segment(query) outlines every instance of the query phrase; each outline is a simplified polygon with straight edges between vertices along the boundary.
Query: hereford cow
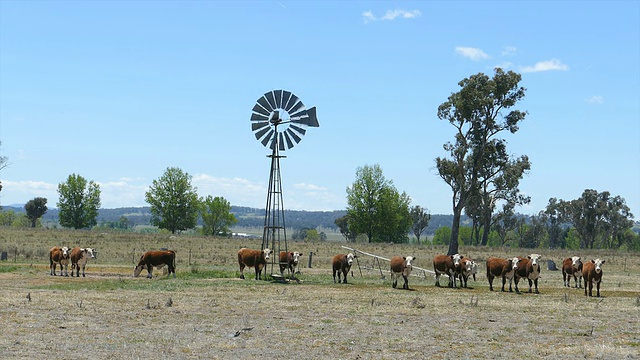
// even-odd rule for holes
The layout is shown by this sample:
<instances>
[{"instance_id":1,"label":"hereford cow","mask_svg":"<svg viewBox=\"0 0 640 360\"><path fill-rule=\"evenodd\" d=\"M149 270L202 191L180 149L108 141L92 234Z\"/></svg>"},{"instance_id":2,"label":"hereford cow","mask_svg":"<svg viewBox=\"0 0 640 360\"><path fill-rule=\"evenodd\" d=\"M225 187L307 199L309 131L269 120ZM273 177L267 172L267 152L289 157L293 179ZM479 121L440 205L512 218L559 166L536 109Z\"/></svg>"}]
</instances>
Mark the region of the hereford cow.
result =
<instances>
[{"instance_id":1,"label":"hereford cow","mask_svg":"<svg viewBox=\"0 0 640 360\"><path fill-rule=\"evenodd\" d=\"M338 276L338 283L340 283L340 277L342 273L343 279L342 283L347 283L347 275L349 272L353 262L353 260L358 257L352 253L347 254L339 254L334 256L332 260L333 271L333 275L334 283L336 283L336 272Z\"/></svg>"},{"instance_id":2,"label":"hereford cow","mask_svg":"<svg viewBox=\"0 0 640 360\"><path fill-rule=\"evenodd\" d=\"M495 277L502 277L502 287L501 291L504 292L505 288L506 280L509 279L509 292L513 292L512 287L512 283L514 274L513 261L512 259L503 259L499 258L489 257L486 262L487 272L486 272L490 287L490 291L493 291L493 281Z\"/></svg>"},{"instance_id":3,"label":"hereford cow","mask_svg":"<svg viewBox=\"0 0 640 360\"><path fill-rule=\"evenodd\" d=\"M62 276L64 271L64 276L68 276L69 250L68 246L62 247L56 246L51 248L49 253L50 267L50 275L56 276L56 268L58 263L60 266L60 272L61 270L60 276Z\"/></svg>"},{"instance_id":4,"label":"hereford cow","mask_svg":"<svg viewBox=\"0 0 640 360\"><path fill-rule=\"evenodd\" d=\"M461 261L460 271L458 274L458 278L462 287L467 288L467 283L469 276L473 275L475 280L475 273L477 273L477 269L478 267L476 263L472 259L468 258L463 258Z\"/></svg>"},{"instance_id":5,"label":"hereford cow","mask_svg":"<svg viewBox=\"0 0 640 360\"><path fill-rule=\"evenodd\" d=\"M584 280L585 297L587 294L587 285L588 287L588 296L592 297L593 282L595 282L597 291L597 297L600 297L600 286L603 273L601 267L605 262L605 260L597 259L588 261L583 264L582 272L582 276Z\"/></svg>"},{"instance_id":6,"label":"hereford cow","mask_svg":"<svg viewBox=\"0 0 640 360\"><path fill-rule=\"evenodd\" d=\"M298 265L300 256L303 256L303 254L299 252L289 252L281 251L279 255L279 263L281 275L285 276L284 275L284 270L287 269L289 270L292 276L295 274L295 270Z\"/></svg>"},{"instance_id":7,"label":"hereford cow","mask_svg":"<svg viewBox=\"0 0 640 360\"><path fill-rule=\"evenodd\" d=\"M71 262L71 276L73 277L74 268L76 271L76 277L79 277L80 266L82 269L82 274L85 278L85 267L89 259L95 258L95 254L96 250L92 248L82 248L76 247L71 250L70 258Z\"/></svg>"},{"instance_id":8,"label":"hereford cow","mask_svg":"<svg viewBox=\"0 0 640 360\"><path fill-rule=\"evenodd\" d=\"M245 248L241 248L238 252L238 261L240 269L240 278L245 279L243 272L245 267L253 267L255 270L255 279L260 281L262 271L267 262L270 256L273 251L267 248L260 250L254 250Z\"/></svg>"},{"instance_id":9,"label":"hereford cow","mask_svg":"<svg viewBox=\"0 0 640 360\"><path fill-rule=\"evenodd\" d=\"M434 257L433 262L434 267L434 271L436 275L436 286L440 287L439 279L442 274L446 274L449 278L449 287L456 287L456 276L461 272L461 266L460 262L464 257L458 254L453 255L438 255Z\"/></svg>"},{"instance_id":10,"label":"hereford cow","mask_svg":"<svg viewBox=\"0 0 640 360\"><path fill-rule=\"evenodd\" d=\"M535 284L535 293L539 295L538 284L538 280L540 276L541 268L539 262L541 255L537 254L531 254L526 258L516 257L512 259L514 274L515 290L519 295L518 285L520 278L526 278L529 283L529 293L532 293L532 285Z\"/></svg>"},{"instance_id":11,"label":"hereford cow","mask_svg":"<svg viewBox=\"0 0 640 360\"><path fill-rule=\"evenodd\" d=\"M562 269L564 284L565 287L570 287L570 282L571 276L573 276L576 289L577 288L582 288L582 272L583 264L580 257L574 256L563 260Z\"/></svg>"},{"instance_id":12,"label":"hereford cow","mask_svg":"<svg viewBox=\"0 0 640 360\"><path fill-rule=\"evenodd\" d=\"M173 273L174 278L176 277L175 270L175 263L176 253L171 250L162 250L158 251L149 251L143 254L134 270L133 277L138 277L143 269L146 269L148 273L147 278L153 278L152 274L153 268L160 269L167 265L168 269L168 278Z\"/></svg>"},{"instance_id":13,"label":"hereford cow","mask_svg":"<svg viewBox=\"0 0 640 360\"><path fill-rule=\"evenodd\" d=\"M390 266L392 282L392 287L395 288L397 287L397 282L399 277L402 276L404 280L403 289L409 290L408 282L408 278L412 270L412 262L416 258L411 256L405 257L395 256L390 259Z\"/></svg>"}]
</instances>

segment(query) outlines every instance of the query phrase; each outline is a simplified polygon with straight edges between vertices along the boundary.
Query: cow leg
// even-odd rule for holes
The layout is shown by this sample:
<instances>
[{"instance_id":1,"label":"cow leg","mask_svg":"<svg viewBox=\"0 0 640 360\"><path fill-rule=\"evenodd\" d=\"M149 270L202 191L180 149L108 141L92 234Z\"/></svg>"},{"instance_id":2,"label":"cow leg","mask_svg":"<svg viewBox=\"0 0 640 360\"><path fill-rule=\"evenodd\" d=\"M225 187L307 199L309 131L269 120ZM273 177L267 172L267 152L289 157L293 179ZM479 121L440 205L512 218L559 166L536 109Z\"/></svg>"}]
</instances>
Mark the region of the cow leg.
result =
<instances>
[{"instance_id":1,"label":"cow leg","mask_svg":"<svg viewBox=\"0 0 640 360\"><path fill-rule=\"evenodd\" d=\"M55 263L51 263L50 266L50 275L52 276L56 276L55 270L56 266L56 264Z\"/></svg>"},{"instance_id":2,"label":"cow leg","mask_svg":"<svg viewBox=\"0 0 640 360\"><path fill-rule=\"evenodd\" d=\"M600 297L600 285L601 281L597 281L596 284L597 293L597 297Z\"/></svg>"},{"instance_id":3,"label":"cow leg","mask_svg":"<svg viewBox=\"0 0 640 360\"><path fill-rule=\"evenodd\" d=\"M396 288L397 286L397 278L395 274L393 273L391 274L392 282L392 288Z\"/></svg>"},{"instance_id":4,"label":"cow leg","mask_svg":"<svg viewBox=\"0 0 640 360\"><path fill-rule=\"evenodd\" d=\"M528 279L529 287L529 288L528 292L531 293L532 293L532 289L533 283L532 279Z\"/></svg>"},{"instance_id":5,"label":"cow leg","mask_svg":"<svg viewBox=\"0 0 640 360\"><path fill-rule=\"evenodd\" d=\"M492 285L494 277L488 271L487 276L487 277L490 287L490 291L493 291L493 287ZM504 283L503 281L503 286L502 291L504 291Z\"/></svg>"},{"instance_id":6,"label":"cow leg","mask_svg":"<svg viewBox=\"0 0 640 360\"><path fill-rule=\"evenodd\" d=\"M538 285L538 279L537 277L534 281L535 289L535 294L539 294Z\"/></svg>"},{"instance_id":7,"label":"cow leg","mask_svg":"<svg viewBox=\"0 0 640 360\"><path fill-rule=\"evenodd\" d=\"M403 289L409 290L408 281L408 279L406 275L403 275L404 282Z\"/></svg>"},{"instance_id":8,"label":"cow leg","mask_svg":"<svg viewBox=\"0 0 640 360\"><path fill-rule=\"evenodd\" d=\"M515 285L515 292L518 294L520 294L520 292L518 288L519 278L515 277L514 281Z\"/></svg>"},{"instance_id":9,"label":"cow leg","mask_svg":"<svg viewBox=\"0 0 640 360\"><path fill-rule=\"evenodd\" d=\"M581 288L582 288L582 276L578 276L578 286L576 287Z\"/></svg>"},{"instance_id":10,"label":"cow leg","mask_svg":"<svg viewBox=\"0 0 640 360\"><path fill-rule=\"evenodd\" d=\"M346 284L347 284L347 278L348 272L349 271L345 270L343 272L343 283Z\"/></svg>"},{"instance_id":11,"label":"cow leg","mask_svg":"<svg viewBox=\"0 0 640 360\"><path fill-rule=\"evenodd\" d=\"M153 266L149 264L146 264L148 274L147 277L148 278L152 279L153 277L152 272L153 274Z\"/></svg>"},{"instance_id":12,"label":"cow leg","mask_svg":"<svg viewBox=\"0 0 640 360\"><path fill-rule=\"evenodd\" d=\"M439 280L440 280L440 275L436 270L436 281L435 286L437 287L441 287Z\"/></svg>"}]
</instances>

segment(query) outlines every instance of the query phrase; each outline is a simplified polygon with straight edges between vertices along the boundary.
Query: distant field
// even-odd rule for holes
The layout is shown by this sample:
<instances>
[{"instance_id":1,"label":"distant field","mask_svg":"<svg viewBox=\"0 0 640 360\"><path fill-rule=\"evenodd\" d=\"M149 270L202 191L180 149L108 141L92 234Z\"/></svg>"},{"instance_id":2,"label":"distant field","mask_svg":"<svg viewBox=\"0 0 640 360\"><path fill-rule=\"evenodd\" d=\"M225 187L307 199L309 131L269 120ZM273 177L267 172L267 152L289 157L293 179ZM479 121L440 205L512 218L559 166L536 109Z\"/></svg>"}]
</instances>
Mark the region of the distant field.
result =
<instances>
[{"instance_id":1,"label":"distant field","mask_svg":"<svg viewBox=\"0 0 640 360\"><path fill-rule=\"evenodd\" d=\"M411 292L392 288L386 271L387 263L360 254L347 284L333 284L330 267L331 256L344 251L341 242L289 242L289 249L304 252L300 281L286 284L252 280L253 270L245 271L248 280L239 280L236 253L241 246L260 248L260 240L148 235L99 233L87 231L17 230L1 228L0 233L0 251L7 251L9 259L0 263L0 324L5 330L0 339L0 357L9 359L44 358L54 354L98 359L155 357L224 359L237 358L368 359L415 358L451 359L468 358L556 358L560 357L636 359L640 350L640 253L580 252L462 247L460 253L482 262L489 256L516 256L537 252L559 264L562 258L578 254L584 258L605 258L602 298L585 298L583 289L563 288L561 272L543 269L539 295L490 292L482 266L477 282L470 281L470 289L436 288L431 274L410 279ZM86 266L87 278L51 277L48 268L48 249L55 245L95 247L99 255ZM132 278L133 265L144 251L163 247L177 250L177 278ZM358 249L385 257L396 255L417 256L416 266L431 269L432 256L447 252L445 247L383 244L348 244ZM312 251L312 268L308 268L308 255Z\"/></svg>"}]
</instances>

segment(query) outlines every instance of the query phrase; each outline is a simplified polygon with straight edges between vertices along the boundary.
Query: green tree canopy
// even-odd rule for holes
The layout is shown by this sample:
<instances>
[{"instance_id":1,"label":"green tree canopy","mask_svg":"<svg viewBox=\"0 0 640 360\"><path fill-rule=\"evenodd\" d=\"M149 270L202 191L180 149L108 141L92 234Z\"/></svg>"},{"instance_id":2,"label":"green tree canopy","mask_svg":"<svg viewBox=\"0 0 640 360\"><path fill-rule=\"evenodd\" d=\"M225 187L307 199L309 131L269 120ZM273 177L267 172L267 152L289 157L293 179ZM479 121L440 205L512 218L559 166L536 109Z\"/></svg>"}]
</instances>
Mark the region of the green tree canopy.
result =
<instances>
[{"instance_id":1,"label":"green tree canopy","mask_svg":"<svg viewBox=\"0 0 640 360\"><path fill-rule=\"evenodd\" d=\"M354 232L349 229L349 218L348 214L336 219L335 222L336 226L338 226L340 233L344 236L346 241L349 242L355 242L357 235L358 234Z\"/></svg>"},{"instance_id":2,"label":"green tree canopy","mask_svg":"<svg viewBox=\"0 0 640 360\"><path fill-rule=\"evenodd\" d=\"M159 228L168 230L174 235L176 232L194 228L196 225L200 208L200 203L197 193L197 189L191 185L191 181L192 177L187 173L176 167L169 167L161 177L153 182L149 189L145 194L145 200L150 205L151 217L151 223Z\"/></svg>"},{"instance_id":3,"label":"green tree canopy","mask_svg":"<svg viewBox=\"0 0 640 360\"><path fill-rule=\"evenodd\" d=\"M202 200L201 215L203 222L203 234L216 236L221 235L226 236L231 232L229 228L238 222L234 214L231 213L231 204L223 197L213 197L209 195L204 199Z\"/></svg>"},{"instance_id":4,"label":"green tree canopy","mask_svg":"<svg viewBox=\"0 0 640 360\"><path fill-rule=\"evenodd\" d=\"M448 100L438 107L438 118L447 121L455 127L455 143L447 142L443 147L449 154L448 158L436 157L436 167L440 176L452 189L453 219L448 254L458 253L458 240L461 215L471 196L481 194L481 185L489 179L492 171L503 172L498 161L505 161L505 157L495 153L504 146L503 141L495 137L501 132L507 130L514 134L518 129L518 123L525 118L526 113L518 110L506 111L524 97L525 89L518 86L522 76L511 71L505 73L502 69L497 68L493 79L482 73L474 75L459 82L460 91L449 96ZM490 201L486 206L492 206Z\"/></svg>"},{"instance_id":5,"label":"green tree canopy","mask_svg":"<svg viewBox=\"0 0 640 360\"><path fill-rule=\"evenodd\" d=\"M359 167L356 172L356 179L352 186L347 188L347 197L348 205L347 212L350 230L356 233L366 235L369 242L393 242L398 243L407 242L412 222L409 209L410 199L404 192L400 194L393 185L392 181L386 181L380 166L376 165Z\"/></svg>"},{"instance_id":6,"label":"green tree canopy","mask_svg":"<svg viewBox=\"0 0 640 360\"><path fill-rule=\"evenodd\" d=\"M99 185L92 181L88 181L80 175L73 174L68 177L67 181L59 184L58 187L59 201L57 204L59 211L59 221L61 226L66 227L71 227L75 229L89 228L95 226L97 223L98 210L101 205L100 199L101 191Z\"/></svg>"},{"instance_id":7,"label":"green tree canopy","mask_svg":"<svg viewBox=\"0 0 640 360\"><path fill-rule=\"evenodd\" d=\"M27 217L31 223L31 227L34 228L36 227L37 221L40 218L46 213L48 209L46 205L47 203L47 198L37 197L31 200L26 203L24 207L26 212Z\"/></svg>"},{"instance_id":8,"label":"green tree canopy","mask_svg":"<svg viewBox=\"0 0 640 360\"><path fill-rule=\"evenodd\" d=\"M412 230L417 239L417 243L420 244L420 238L428 226L431 216L427 209L423 208L417 205L411 208L410 213L412 221Z\"/></svg>"}]
</instances>

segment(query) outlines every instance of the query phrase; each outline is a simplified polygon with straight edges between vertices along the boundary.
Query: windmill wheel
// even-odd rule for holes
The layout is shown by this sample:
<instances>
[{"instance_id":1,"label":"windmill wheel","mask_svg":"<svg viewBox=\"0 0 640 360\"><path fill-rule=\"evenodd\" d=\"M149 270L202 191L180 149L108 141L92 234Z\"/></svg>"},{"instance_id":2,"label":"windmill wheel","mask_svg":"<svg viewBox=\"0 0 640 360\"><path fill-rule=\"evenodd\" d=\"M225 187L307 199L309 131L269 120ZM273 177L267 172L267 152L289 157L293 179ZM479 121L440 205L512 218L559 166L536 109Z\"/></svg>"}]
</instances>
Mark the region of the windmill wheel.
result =
<instances>
[{"instance_id":1,"label":"windmill wheel","mask_svg":"<svg viewBox=\"0 0 640 360\"><path fill-rule=\"evenodd\" d=\"M279 151L283 151L291 148L300 142L308 127L320 127L316 115L316 108L314 107L307 109L299 98L291 92L284 90L274 90L266 93L258 99L252 110L251 125L256 138L265 146L273 150L277 146Z\"/></svg>"}]
</instances>

